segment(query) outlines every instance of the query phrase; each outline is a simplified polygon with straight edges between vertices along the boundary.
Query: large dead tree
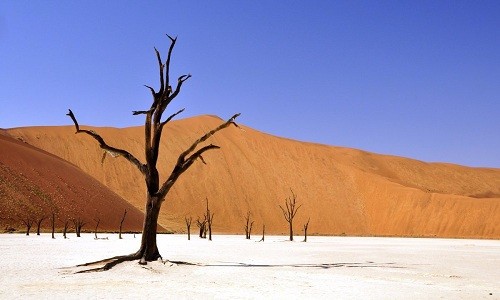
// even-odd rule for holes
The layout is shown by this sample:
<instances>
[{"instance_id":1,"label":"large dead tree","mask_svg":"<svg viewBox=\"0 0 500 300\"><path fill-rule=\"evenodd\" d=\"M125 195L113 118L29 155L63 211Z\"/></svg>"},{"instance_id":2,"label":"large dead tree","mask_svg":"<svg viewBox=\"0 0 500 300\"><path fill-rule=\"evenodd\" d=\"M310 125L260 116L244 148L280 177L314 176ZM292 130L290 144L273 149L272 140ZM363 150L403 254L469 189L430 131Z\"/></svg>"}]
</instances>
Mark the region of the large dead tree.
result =
<instances>
[{"instance_id":1,"label":"large dead tree","mask_svg":"<svg viewBox=\"0 0 500 300\"><path fill-rule=\"evenodd\" d=\"M236 126L235 120L239 114L233 116L225 122L203 135L179 155L173 169L164 182L160 182L157 163L160 152L160 142L165 125L184 110L179 110L163 120L164 113L168 106L179 94L183 85L192 76L188 74L179 76L176 81L176 86L172 87L170 76L170 64L172 52L176 43L177 39L167 35L170 40L170 45L166 60L162 60L160 53L155 47L155 51L159 69L159 82L160 86L157 91L153 87L145 86L150 90L153 99L150 107L145 110L133 111L133 115L145 115L144 131L145 140L145 163L141 161L128 151L108 145L98 133L90 130L81 129L73 112L70 109L67 115L73 120L77 133L84 133L95 139L104 151L104 155L121 156L137 168L140 173L144 176L147 193L145 209L145 218L143 224L141 244L138 250L134 253L103 260L95 263L107 262L103 267L92 269L92 271L107 270L119 263L124 261L139 260L139 264L145 264L149 261L153 261L161 258L157 245L157 223L161 206L170 190L178 179L193 163L199 159L204 162L202 155L209 150L220 149L216 144L204 144L209 138L219 131L228 127L232 124Z\"/></svg>"},{"instance_id":2,"label":"large dead tree","mask_svg":"<svg viewBox=\"0 0 500 300\"><path fill-rule=\"evenodd\" d=\"M284 209L281 205L279 206L282 211L284 217L287 222L288 222L289 226L290 241L293 241L293 220L298 210L301 206L301 205L297 206L296 198L297 198L295 193L291 190L292 195L285 200L285 207Z\"/></svg>"}]
</instances>

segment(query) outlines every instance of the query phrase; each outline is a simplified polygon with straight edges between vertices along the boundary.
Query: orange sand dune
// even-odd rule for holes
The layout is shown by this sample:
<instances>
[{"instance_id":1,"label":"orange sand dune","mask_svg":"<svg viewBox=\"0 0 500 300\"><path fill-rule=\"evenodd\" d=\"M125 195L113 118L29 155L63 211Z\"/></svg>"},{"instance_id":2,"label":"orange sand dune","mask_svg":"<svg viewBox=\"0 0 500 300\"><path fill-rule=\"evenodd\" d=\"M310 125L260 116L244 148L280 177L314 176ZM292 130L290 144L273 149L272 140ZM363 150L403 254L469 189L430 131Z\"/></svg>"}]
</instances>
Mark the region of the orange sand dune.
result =
<instances>
[{"instance_id":1,"label":"orange sand dune","mask_svg":"<svg viewBox=\"0 0 500 300\"><path fill-rule=\"evenodd\" d=\"M143 214L137 209L77 167L51 154L0 133L0 231L7 227L19 230L25 230L20 220L29 217L35 219L45 216L51 218L54 211L56 215L56 227L60 229L68 219L80 218L87 223L82 230L93 230L95 226L94 218L100 218L99 230L117 231L124 211L127 208L127 214L123 227L123 231L139 231L142 226ZM42 224L42 228L47 229L51 227L51 220L47 219ZM72 222L69 227L73 227Z\"/></svg>"},{"instance_id":2,"label":"orange sand dune","mask_svg":"<svg viewBox=\"0 0 500 300\"><path fill-rule=\"evenodd\" d=\"M198 162L182 176L166 200L160 216L160 222L165 228L176 231L184 231L184 216L202 216L206 197L215 215L214 228L219 232L242 233L245 213L250 210L254 221L254 234L258 234L265 223L267 233L287 233L287 227L279 207L293 190L302 206L297 215L294 227L296 234L302 234L302 225L310 218L309 232L319 234L463 237L500 238L500 169L471 168L447 164L431 164L405 158L375 154L352 149L300 142L273 136L242 126L242 129L231 127L212 138L211 142L222 147L203 156L208 165ZM93 139L85 135L75 135L73 127L38 127L9 129L8 134L70 161L123 197L142 211L145 195L145 186L140 173L124 159L108 157L101 163L102 151ZM159 162L161 175L167 176L179 154L199 136L223 121L210 115L171 122L164 131ZM110 145L126 149L143 161L143 127L121 128L92 128L103 136Z\"/></svg>"}]
</instances>

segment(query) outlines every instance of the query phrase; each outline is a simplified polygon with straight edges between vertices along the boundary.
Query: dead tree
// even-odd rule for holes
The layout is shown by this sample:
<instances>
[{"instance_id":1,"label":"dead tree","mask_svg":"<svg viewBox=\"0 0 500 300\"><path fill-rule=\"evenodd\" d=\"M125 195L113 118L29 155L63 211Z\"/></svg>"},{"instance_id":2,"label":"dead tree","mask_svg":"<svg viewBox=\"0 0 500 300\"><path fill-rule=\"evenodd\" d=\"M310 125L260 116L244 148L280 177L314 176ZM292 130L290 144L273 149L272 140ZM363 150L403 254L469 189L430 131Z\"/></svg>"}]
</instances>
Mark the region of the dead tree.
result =
<instances>
[{"instance_id":1,"label":"dead tree","mask_svg":"<svg viewBox=\"0 0 500 300\"><path fill-rule=\"evenodd\" d=\"M37 235L40 235L41 225L44 220L47 219L47 216L44 216L40 217L37 221Z\"/></svg>"},{"instance_id":2,"label":"dead tree","mask_svg":"<svg viewBox=\"0 0 500 300\"><path fill-rule=\"evenodd\" d=\"M101 218L97 217L95 218L94 219L95 223L96 221L95 231L94 229L95 236L96 241L98 239L97 232L98 227L100 223L100 219Z\"/></svg>"},{"instance_id":3,"label":"dead tree","mask_svg":"<svg viewBox=\"0 0 500 300\"><path fill-rule=\"evenodd\" d=\"M206 238L207 229L206 228L207 219L206 221L206 214L204 218L201 222L199 216L196 222L199 229L199 237L202 238Z\"/></svg>"},{"instance_id":4,"label":"dead tree","mask_svg":"<svg viewBox=\"0 0 500 300\"><path fill-rule=\"evenodd\" d=\"M206 200L206 214L207 228L209 237L209 241L212 241L212 227L214 215L215 214L211 212L209 208L208 201L208 197Z\"/></svg>"},{"instance_id":5,"label":"dead tree","mask_svg":"<svg viewBox=\"0 0 500 300\"><path fill-rule=\"evenodd\" d=\"M185 217L185 221L187 229L188 236L188 240L190 240L190 230L192 221L192 217L190 215L189 219L188 217Z\"/></svg>"},{"instance_id":6,"label":"dead tree","mask_svg":"<svg viewBox=\"0 0 500 300\"><path fill-rule=\"evenodd\" d=\"M51 229L52 239L55 239L55 213L52 213L51 225Z\"/></svg>"},{"instance_id":7,"label":"dead tree","mask_svg":"<svg viewBox=\"0 0 500 300\"><path fill-rule=\"evenodd\" d=\"M81 237L81 231L84 225L86 225L86 221L85 223L80 217L76 218L75 218L72 220L74 225L75 231L77 237Z\"/></svg>"},{"instance_id":8,"label":"dead tree","mask_svg":"<svg viewBox=\"0 0 500 300\"><path fill-rule=\"evenodd\" d=\"M21 218L21 222L26 226L26 235L29 236L31 228L34 222L34 221L31 217L27 216L28 217Z\"/></svg>"},{"instance_id":9,"label":"dead tree","mask_svg":"<svg viewBox=\"0 0 500 300\"><path fill-rule=\"evenodd\" d=\"M107 270L124 261L139 260L139 264L145 264L149 261L153 261L161 258L157 245L157 228L158 218L161 206L170 190L181 175L198 159L204 162L202 155L209 150L220 149L216 144L203 145L203 143L216 133L232 124L236 125L235 120L239 114L233 116L225 122L203 135L179 155L171 173L165 177L165 181L161 184L157 164L159 154L161 137L166 124L183 111L183 109L172 114L162 122L163 114L168 106L179 94L183 85L192 75L182 75L177 78L175 88L171 86L170 73L170 67L171 55L177 40L167 35L170 40L170 44L166 61L162 60L159 51L155 48L159 71L160 86L158 91L149 86L145 86L150 90L153 99L150 107L145 110L133 111L133 115L145 115L144 131L145 139L145 162L143 163L131 153L125 150L108 145L102 137L94 131L81 129L73 112L70 109L67 115L72 119L76 129L76 133L84 133L95 139L104 151L103 158L107 154L114 156L121 156L137 168L140 173L144 176L147 194L144 213L145 215L143 224L141 244L138 250L134 253L96 262L85 264L87 266L108 261L103 267L89 270L94 271Z\"/></svg>"},{"instance_id":10,"label":"dead tree","mask_svg":"<svg viewBox=\"0 0 500 300\"><path fill-rule=\"evenodd\" d=\"M68 219L67 218L64 224L63 231L63 236L65 240L67 237L67 231L70 220Z\"/></svg>"},{"instance_id":11,"label":"dead tree","mask_svg":"<svg viewBox=\"0 0 500 300\"><path fill-rule=\"evenodd\" d=\"M286 221L288 222L289 226L290 241L293 241L293 220L298 210L301 206L301 205L297 206L296 197L296 196L293 192L293 190L291 190L292 196L288 198L285 200L285 204L286 210L280 205L280 208Z\"/></svg>"},{"instance_id":12,"label":"dead tree","mask_svg":"<svg viewBox=\"0 0 500 300\"><path fill-rule=\"evenodd\" d=\"M307 232L310 220L310 218L308 218L308 220L306 224L305 223L303 227L304 231L304 241L302 242L307 242Z\"/></svg>"},{"instance_id":13,"label":"dead tree","mask_svg":"<svg viewBox=\"0 0 500 300\"><path fill-rule=\"evenodd\" d=\"M263 224L262 235L262 237L260 241L258 242L264 242L265 238L265 224Z\"/></svg>"},{"instance_id":14,"label":"dead tree","mask_svg":"<svg viewBox=\"0 0 500 300\"><path fill-rule=\"evenodd\" d=\"M251 239L251 233L254 222L255 221L251 221L250 223L250 216L251 214L249 210L245 218L246 224L245 222L245 227L244 227L246 239Z\"/></svg>"},{"instance_id":15,"label":"dead tree","mask_svg":"<svg viewBox=\"0 0 500 300\"><path fill-rule=\"evenodd\" d=\"M124 211L124 213L121 220L119 228L119 239L122 239L122 228L127 212L126 208Z\"/></svg>"}]
</instances>

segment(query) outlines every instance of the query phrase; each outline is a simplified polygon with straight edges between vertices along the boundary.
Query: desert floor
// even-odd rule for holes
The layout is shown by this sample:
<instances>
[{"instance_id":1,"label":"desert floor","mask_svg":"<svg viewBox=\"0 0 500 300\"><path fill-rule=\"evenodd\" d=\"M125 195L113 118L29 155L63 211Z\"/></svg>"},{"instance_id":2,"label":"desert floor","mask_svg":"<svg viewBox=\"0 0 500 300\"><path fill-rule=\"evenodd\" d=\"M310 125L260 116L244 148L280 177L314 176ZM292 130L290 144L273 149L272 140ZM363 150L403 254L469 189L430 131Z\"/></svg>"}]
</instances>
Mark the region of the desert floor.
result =
<instances>
[{"instance_id":1,"label":"desert floor","mask_svg":"<svg viewBox=\"0 0 500 300\"><path fill-rule=\"evenodd\" d=\"M1 262L0 299L81 298L111 298L115 299L142 298L309 298L432 299L436 298L457 299L500 299L500 240L482 240L352 237L309 237L307 243L301 242L302 237L296 237L297 241L289 243L284 236L267 236L265 242L258 242L258 235L249 241L242 236L215 236L212 242L194 237L188 242L186 235L160 235L158 239L159 249L166 260L191 262L197 265L177 265L169 263L154 262L142 267L135 262L124 263L107 272L75 274L75 265L112 256L134 252L139 246L140 236L126 235L121 241L115 234L100 234L97 241L91 233L77 239L73 233L65 241L59 233L54 241L48 234L26 236L19 234L1 234L0 239Z\"/></svg>"}]
</instances>

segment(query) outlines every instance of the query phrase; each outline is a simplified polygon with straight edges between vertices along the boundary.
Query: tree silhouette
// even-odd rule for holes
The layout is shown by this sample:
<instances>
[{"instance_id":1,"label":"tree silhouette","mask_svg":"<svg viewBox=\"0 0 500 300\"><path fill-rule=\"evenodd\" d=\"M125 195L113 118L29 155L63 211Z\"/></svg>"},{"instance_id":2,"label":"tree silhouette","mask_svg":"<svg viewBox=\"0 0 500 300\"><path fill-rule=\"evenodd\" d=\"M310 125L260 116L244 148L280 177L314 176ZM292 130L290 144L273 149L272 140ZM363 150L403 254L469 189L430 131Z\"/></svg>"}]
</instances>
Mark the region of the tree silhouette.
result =
<instances>
[{"instance_id":1,"label":"tree silhouette","mask_svg":"<svg viewBox=\"0 0 500 300\"><path fill-rule=\"evenodd\" d=\"M246 216L245 219L245 225L244 227L246 239L250 239L251 237L251 232L253 227L254 221L251 221L250 219L251 213L252 212L248 211Z\"/></svg>"},{"instance_id":2,"label":"tree silhouette","mask_svg":"<svg viewBox=\"0 0 500 300\"><path fill-rule=\"evenodd\" d=\"M107 154L114 156L121 156L137 168L140 173L144 176L147 193L145 209L145 218L143 224L141 244L137 252L127 255L120 256L82 265L87 266L107 262L104 266L88 270L93 271L107 270L124 261L139 260L139 264L145 264L149 261L153 261L161 258L157 245L157 228L158 218L161 206L170 190L181 175L198 159L204 162L202 155L209 150L219 149L218 145L210 144L202 146L209 138L219 131L233 125L237 126L235 120L240 114L235 114L228 120L202 136L178 156L175 166L164 182L161 184L157 164L160 147L160 142L165 125L185 109L182 109L172 114L162 122L162 118L167 107L179 94L183 85L191 76L190 74L178 76L175 89L171 86L170 75L170 64L172 52L176 43L177 39L167 35L170 40L170 44L166 61L162 60L160 52L155 48L159 71L160 86L158 91L149 86L145 86L150 90L153 100L149 109L140 111L133 111L133 115L145 115L144 133L145 137L145 164L128 151L108 145L102 137L94 131L81 129L73 112L70 109L67 115L72 119L76 129L76 133L84 133L95 139L104 151L103 157Z\"/></svg>"},{"instance_id":3,"label":"tree silhouette","mask_svg":"<svg viewBox=\"0 0 500 300\"><path fill-rule=\"evenodd\" d=\"M298 210L302 205L297 206L296 197L295 193L291 189L292 196L288 198L285 200L285 204L286 210L280 205L280 208L286 221L288 222L289 226L290 241L293 241L293 220Z\"/></svg>"}]
</instances>

